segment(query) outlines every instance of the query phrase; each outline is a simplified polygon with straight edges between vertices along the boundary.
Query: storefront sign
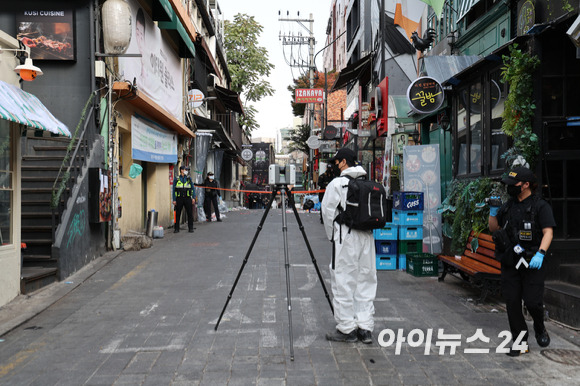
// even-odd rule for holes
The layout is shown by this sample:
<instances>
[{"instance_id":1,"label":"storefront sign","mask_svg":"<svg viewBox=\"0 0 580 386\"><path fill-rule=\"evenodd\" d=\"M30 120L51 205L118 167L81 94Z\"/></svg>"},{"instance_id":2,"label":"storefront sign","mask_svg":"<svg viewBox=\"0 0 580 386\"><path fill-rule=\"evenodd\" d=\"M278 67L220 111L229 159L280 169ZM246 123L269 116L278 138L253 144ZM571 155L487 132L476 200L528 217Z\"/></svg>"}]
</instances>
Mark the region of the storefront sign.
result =
<instances>
[{"instance_id":1,"label":"storefront sign","mask_svg":"<svg viewBox=\"0 0 580 386\"><path fill-rule=\"evenodd\" d=\"M177 163L177 134L168 130L153 122L141 117L135 115L131 117L131 128L132 158L135 160L140 160L148 162L161 163Z\"/></svg>"},{"instance_id":2,"label":"storefront sign","mask_svg":"<svg viewBox=\"0 0 580 386\"><path fill-rule=\"evenodd\" d=\"M17 38L21 43L30 48L30 57L34 60L75 60L75 50L73 12L72 10L55 9L32 9L21 12L17 15L16 20L18 31Z\"/></svg>"},{"instance_id":3,"label":"storefront sign","mask_svg":"<svg viewBox=\"0 0 580 386\"><path fill-rule=\"evenodd\" d=\"M522 3L518 12L517 25L517 35L520 36L526 34L529 29L535 24L535 9L534 4L531 0L527 0Z\"/></svg>"},{"instance_id":4,"label":"storefront sign","mask_svg":"<svg viewBox=\"0 0 580 386\"><path fill-rule=\"evenodd\" d=\"M336 140L322 140L321 142L320 140L320 145L319 152L324 153L332 153L336 152Z\"/></svg>"},{"instance_id":5,"label":"storefront sign","mask_svg":"<svg viewBox=\"0 0 580 386\"><path fill-rule=\"evenodd\" d=\"M442 86L436 79L428 77L420 77L413 82L408 88L407 95L408 102L411 108L416 112L421 114L430 113L438 110L441 106L444 100L444 92Z\"/></svg>"},{"instance_id":6,"label":"storefront sign","mask_svg":"<svg viewBox=\"0 0 580 386\"><path fill-rule=\"evenodd\" d=\"M321 87L316 89L295 89L295 103L323 103L324 90Z\"/></svg>"},{"instance_id":7,"label":"storefront sign","mask_svg":"<svg viewBox=\"0 0 580 386\"><path fill-rule=\"evenodd\" d=\"M163 38L160 30L157 26L135 0L130 0L132 19L134 23L131 41L127 53L139 53L142 57L118 57L119 69L122 78L131 81L135 79L138 90L146 95L181 122L183 122L183 103L181 77L182 72L180 59L176 53Z\"/></svg>"}]
</instances>

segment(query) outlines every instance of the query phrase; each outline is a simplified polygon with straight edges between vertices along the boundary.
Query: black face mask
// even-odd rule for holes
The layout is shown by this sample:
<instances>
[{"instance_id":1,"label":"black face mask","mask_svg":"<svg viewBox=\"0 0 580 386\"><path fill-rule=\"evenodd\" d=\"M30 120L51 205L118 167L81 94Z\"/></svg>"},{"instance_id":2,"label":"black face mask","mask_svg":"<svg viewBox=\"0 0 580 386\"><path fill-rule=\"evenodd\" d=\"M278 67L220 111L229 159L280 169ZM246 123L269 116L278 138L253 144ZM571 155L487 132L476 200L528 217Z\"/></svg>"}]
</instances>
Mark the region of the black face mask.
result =
<instances>
[{"instance_id":1,"label":"black face mask","mask_svg":"<svg viewBox=\"0 0 580 386\"><path fill-rule=\"evenodd\" d=\"M511 197L516 198L521 192L522 191L521 186L512 185L508 185L507 188L507 192Z\"/></svg>"},{"instance_id":2,"label":"black face mask","mask_svg":"<svg viewBox=\"0 0 580 386\"><path fill-rule=\"evenodd\" d=\"M334 176L340 176L341 172L341 171L338 164L333 164L332 167L332 172Z\"/></svg>"}]
</instances>

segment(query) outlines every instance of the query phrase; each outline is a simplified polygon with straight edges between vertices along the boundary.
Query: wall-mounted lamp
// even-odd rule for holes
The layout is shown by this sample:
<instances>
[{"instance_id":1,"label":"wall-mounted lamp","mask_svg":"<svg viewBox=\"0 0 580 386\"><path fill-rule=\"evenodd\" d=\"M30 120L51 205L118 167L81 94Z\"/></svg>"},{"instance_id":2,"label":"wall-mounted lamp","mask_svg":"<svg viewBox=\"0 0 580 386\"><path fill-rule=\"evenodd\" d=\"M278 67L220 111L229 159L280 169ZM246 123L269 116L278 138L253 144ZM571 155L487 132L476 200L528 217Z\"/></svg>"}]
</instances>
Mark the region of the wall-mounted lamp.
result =
<instances>
[{"instance_id":1,"label":"wall-mounted lamp","mask_svg":"<svg viewBox=\"0 0 580 386\"><path fill-rule=\"evenodd\" d=\"M25 58L25 55L29 56L29 52L24 49L8 49L0 48L0 54L4 51L10 51L15 52L15 57L17 57L21 64L17 65L14 69L15 72L20 75L21 78L26 81L33 81L38 76L43 75L42 70L38 67L34 65L32 60L30 57Z\"/></svg>"},{"instance_id":2,"label":"wall-mounted lamp","mask_svg":"<svg viewBox=\"0 0 580 386\"><path fill-rule=\"evenodd\" d=\"M416 127L414 131L411 135L414 143L416 144L418 143L420 138L420 134Z\"/></svg>"},{"instance_id":3,"label":"wall-mounted lamp","mask_svg":"<svg viewBox=\"0 0 580 386\"><path fill-rule=\"evenodd\" d=\"M450 128L450 120L448 116L447 115L443 115L440 120L440 125L443 129L444 131L448 131Z\"/></svg>"},{"instance_id":4,"label":"wall-mounted lamp","mask_svg":"<svg viewBox=\"0 0 580 386\"><path fill-rule=\"evenodd\" d=\"M31 58L26 58L24 64L19 65L15 67L14 71L19 74L22 79L26 81L31 81L35 80L37 76L43 75L42 70L36 66L34 66Z\"/></svg>"}]
</instances>

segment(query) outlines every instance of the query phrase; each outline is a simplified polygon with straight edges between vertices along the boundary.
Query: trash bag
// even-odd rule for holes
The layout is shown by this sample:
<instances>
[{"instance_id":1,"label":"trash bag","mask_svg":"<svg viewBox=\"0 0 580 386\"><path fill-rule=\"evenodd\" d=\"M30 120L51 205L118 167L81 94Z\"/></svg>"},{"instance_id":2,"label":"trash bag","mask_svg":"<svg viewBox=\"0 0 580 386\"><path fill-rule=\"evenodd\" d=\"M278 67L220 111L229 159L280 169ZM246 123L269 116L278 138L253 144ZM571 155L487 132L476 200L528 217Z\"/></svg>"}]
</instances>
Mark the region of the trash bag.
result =
<instances>
[{"instance_id":1,"label":"trash bag","mask_svg":"<svg viewBox=\"0 0 580 386\"><path fill-rule=\"evenodd\" d=\"M219 197L218 203L218 207L220 214L226 213L228 212L228 208L227 206L221 197Z\"/></svg>"},{"instance_id":2,"label":"trash bag","mask_svg":"<svg viewBox=\"0 0 580 386\"><path fill-rule=\"evenodd\" d=\"M312 200L308 199L306 201L305 199L303 206L303 210L308 210L313 209L315 204L314 203Z\"/></svg>"}]
</instances>

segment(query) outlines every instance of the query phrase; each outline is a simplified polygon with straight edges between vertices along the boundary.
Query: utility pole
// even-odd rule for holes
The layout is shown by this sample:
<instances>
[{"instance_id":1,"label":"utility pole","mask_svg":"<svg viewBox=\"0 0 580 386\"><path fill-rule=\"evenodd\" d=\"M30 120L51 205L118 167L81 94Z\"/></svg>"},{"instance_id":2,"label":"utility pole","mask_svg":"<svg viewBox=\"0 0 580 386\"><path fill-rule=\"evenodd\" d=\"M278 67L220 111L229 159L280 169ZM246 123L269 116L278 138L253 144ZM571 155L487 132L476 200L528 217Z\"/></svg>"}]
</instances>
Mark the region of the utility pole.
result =
<instances>
[{"instance_id":1,"label":"utility pole","mask_svg":"<svg viewBox=\"0 0 580 386\"><path fill-rule=\"evenodd\" d=\"M290 22L296 22L309 32L308 38L298 35L291 34L287 35L280 34L278 38L282 41L282 45L299 46L308 44L309 48L309 59L307 64L303 63L292 62L287 60L288 64L292 67L296 67L309 70L309 79L310 89L314 88L314 69L315 71L314 52L315 41L314 34L314 22L313 15L311 12L308 19L292 18L283 18L279 17L279 21ZM314 116L315 104L312 103L308 105L310 111L309 116L310 136L312 136L314 132ZM313 178L313 149L309 149L309 181L312 182ZM309 29L303 24L309 22Z\"/></svg>"}]
</instances>

